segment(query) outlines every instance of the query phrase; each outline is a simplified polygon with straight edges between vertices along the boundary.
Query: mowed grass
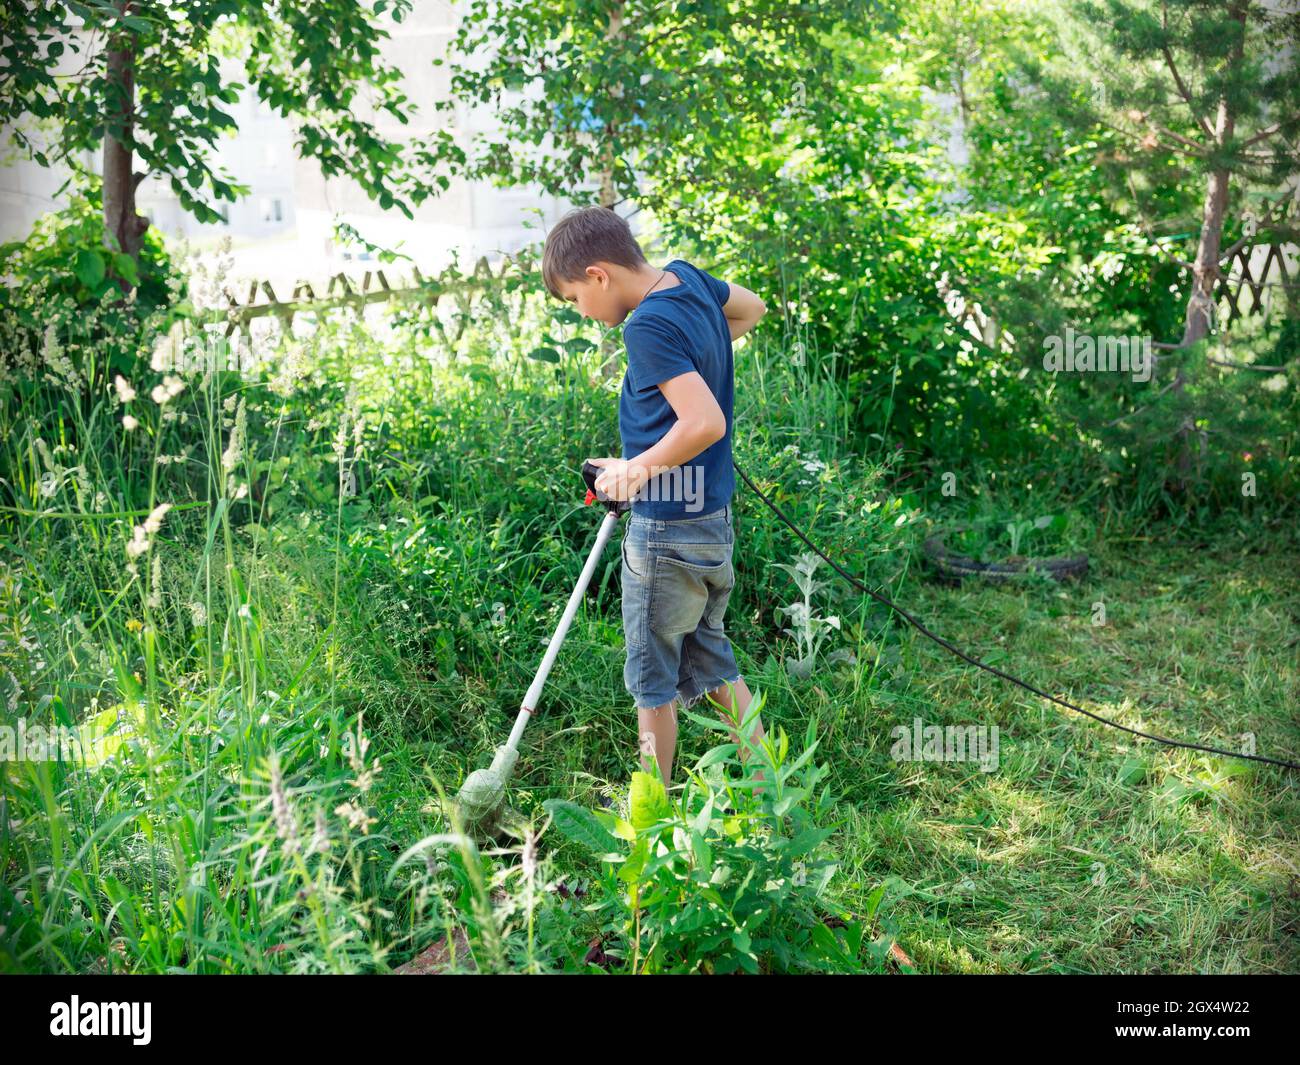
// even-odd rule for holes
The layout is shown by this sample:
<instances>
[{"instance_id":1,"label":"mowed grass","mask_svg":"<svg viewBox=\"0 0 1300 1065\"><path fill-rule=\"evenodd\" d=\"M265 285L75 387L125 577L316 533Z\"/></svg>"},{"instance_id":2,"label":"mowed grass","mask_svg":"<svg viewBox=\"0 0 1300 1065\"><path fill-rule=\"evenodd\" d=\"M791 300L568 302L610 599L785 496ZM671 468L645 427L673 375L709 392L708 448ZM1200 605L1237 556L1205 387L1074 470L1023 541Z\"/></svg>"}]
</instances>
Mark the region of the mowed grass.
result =
<instances>
[{"instance_id":1,"label":"mowed grass","mask_svg":"<svg viewBox=\"0 0 1300 1065\"><path fill-rule=\"evenodd\" d=\"M1294 972L1300 969L1300 805L1296 774L1278 768L1158 745L1105 726L970 666L916 633L905 641L900 663L877 684L772 693L793 717L814 711L831 716L826 751L849 819L839 839L847 879L868 887L891 875L921 894L898 898L891 911L904 931L902 945L923 970L941 972ZM1262 554L1152 543L1117 545L1096 559L1087 579L1059 587L917 586L908 605L931 628L981 660L1123 725L1164 736L1234 750L1253 732L1258 753L1295 759L1300 750L1298 629L1300 557L1283 546ZM927 724L998 725L999 766L987 774L974 764L890 760L891 727L910 724L917 715ZM1096 602L1106 603L1106 625L1093 624ZM842 900L851 909L859 893L853 889Z\"/></svg>"}]
</instances>

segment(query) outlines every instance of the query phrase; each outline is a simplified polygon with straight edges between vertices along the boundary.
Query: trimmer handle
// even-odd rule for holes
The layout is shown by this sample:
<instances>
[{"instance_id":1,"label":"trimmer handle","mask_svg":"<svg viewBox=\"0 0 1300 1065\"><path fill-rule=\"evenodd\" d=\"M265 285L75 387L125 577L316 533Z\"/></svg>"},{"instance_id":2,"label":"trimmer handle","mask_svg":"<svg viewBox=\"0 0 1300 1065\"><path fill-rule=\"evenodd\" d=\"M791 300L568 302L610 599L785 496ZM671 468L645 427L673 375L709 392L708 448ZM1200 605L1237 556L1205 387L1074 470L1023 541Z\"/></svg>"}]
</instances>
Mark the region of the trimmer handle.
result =
<instances>
[{"instance_id":1,"label":"trimmer handle","mask_svg":"<svg viewBox=\"0 0 1300 1065\"><path fill-rule=\"evenodd\" d=\"M587 494L584 502L586 506L594 502L601 502L609 511L620 514L631 510L631 502L614 500L595 487L595 481L600 472L601 468L588 461L584 461L581 471L582 476L587 486Z\"/></svg>"}]
</instances>

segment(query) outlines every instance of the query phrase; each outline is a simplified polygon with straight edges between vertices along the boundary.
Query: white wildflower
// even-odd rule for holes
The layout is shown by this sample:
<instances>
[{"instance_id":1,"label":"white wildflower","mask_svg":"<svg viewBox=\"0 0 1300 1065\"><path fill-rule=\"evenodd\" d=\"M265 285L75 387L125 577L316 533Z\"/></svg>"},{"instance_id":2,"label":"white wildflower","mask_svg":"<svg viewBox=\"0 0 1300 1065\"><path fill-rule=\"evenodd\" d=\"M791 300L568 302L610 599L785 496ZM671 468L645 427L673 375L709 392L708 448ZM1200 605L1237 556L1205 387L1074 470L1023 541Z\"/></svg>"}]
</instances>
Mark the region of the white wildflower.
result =
<instances>
[{"instance_id":1,"label":"white wildflower","mask_svg":"<svg viewBox=\"0 0 1300 1065\"><path fill-rule=\"evenodd\" d=\"M375 818L368 816L365 810L349 802L345 802L334 809L335 814L345 818L353 829L361 828L363 833L368 833L370 825L376 822Z\"/></svg>"},{"instance_id":2,"label":"white wildflower","mask_svg":"<svg viewBox=\"0 0 1300 1065\"><path fill-rule=\"evenodd\" d=\"M162 503L153 509L146 519L143 527L146 532L151 535L156 533L160 530L163 519L168 511L173 508L171 503Z\"/></svg>"},{"instance_id":3,"label":"white wildflower","mask_svg":"<svg viewBox=\"0 0 1300 1065\"><path fill-rule=\"evenodd\" d=\"M146 552L150 546L150 542L144 533L143 527L138 525L134 527L132 539L127 545L126 550L129 558L133 559ZM137 573L133 566L129 566L129 571L133 576Z\"/></svg>"},{"instance_id":4,"label":"white wildflower","mask_svg":"<svg viewBox=\"0 0 1300 1065\"><path fill-rule=\"evenodd\" d=\"M308 847L307 853L327 853L331 848L328 827L323 809L318 807L316 811L314 834Z\"/></svg>"},{"instance_id":5,"label":"white wildflower","mask_svg":"<svg viewBox=\"0 0 1300 1065\"><path fill-rule=\"evenodd\" d=\"M128 431L132 431L137 428L139 423L136 418L129 414L123 416L122 421L123 428Z\"/></svg>"},{"instance_id":6,"label":"white wildflower","mask_svg":"<svg viewBox=\"0 0 1300 1065\"><path fill-rule=\"evenodd\" d=\"M155 372L162 372L174 369L177 363L177 355L181 350L185 342L184 322L176 321L168 332L156 338L151 356L150 365Z\"/></svg>"},{"instance_id":7,"label":"white wildflower","mask_svg":"<svg viewBox=\"0 0 1300 1065\"><path fill-rule=\"evenodd\" d=\"M193 602L189 604L192 624L196 628L201 628L207 625L207 615L206 604L199 602Z\"/></svg>"},{"instance_id":8,"label":"white wildflower","mask_svg":"<svg viewBox=\"0 0 1300 1065\"><path fill-rule=\"evenodd\" d=\"M307 353L302 343L295 339L288 347L277 375L270 383L270 389L279 396L287 397L292 394L298 381L305 377L309 368Z\"/></svg>"},{"instance_id":9,"label":"white wildflower","mask_svg":"<svg viewBox=\"0 0 1300 1065\"><path fill-rule=\"evenodd\" d=\"M332 448L337 460L341 463L347 448L349 412L345 410L342 415L338 424Z\"/></svg>"},{"instance_id":10,"label":"white wildflower","mask_svg":"<svg viewBox=\"0 0 1300 1065\"><path fill-rule=\"evenodd\" d=\"M114 385L119 399L123 404L128 403L136 398L136 390L119 374L114 377Z\"/></svg>"},{"instance_id":11,"label":"white wildflower","mask_svg":"<svg viewBox=\"0 0 1300 1065\"><path fill-rule=\"evenodd\" d=\"M154 387L151 392L151 399L160 406L164 405L184 390L186 384L178 377L167 373L162 384Z\"/></svg>"},{"instance_id":12,"label":"white wildflower","mask_svg":"<svg viewBox=\"0 0 1300 1065\"><path fill-rule=\"evenodd\" d=\"M147 607L152 610L160 610L162 606L161 588L162 584L161 555L155 554L152 561L150 591L147 600Z\"/></svg>"},{"instance_id":13,"label":"white wildflower","mask_svg":"<svg viewBox=\"0 0 1300 1065\"><path fill-rule=\"evenodd\" d=\"M245 400L241 397L238 403L234 424L226 451L222 455L222 469L228 473L234 470L243 459L243 453L246 440L247 424Z\"/></svg>"},{"instance_id":14,"label":"white wildflower","mask_svg":"<svg viewBox=\"0 0 1300 1065\"><path fill-rule=\"evenodd\" d=\"M47 471L54 472L55 468L54 458L48 446L42 438L37 437L33 443L36 448Z\"/></svg>"},{"instance_id":15,"label":"white wildflower","mask_svg":"<svg viewBox=\"0 0 1300 1065\"><path fill-rule=\"evenodd\" d=\"M285 852L291 853L297 850L300 844L296 818L288 800L277 757L273 755L271 761L271 804L279 838L283 841Z\"/></svg>"},{"instance_id":16,"label":"white wildflower","mask_svg":"<svg viewBox=\"0 0 1300 1065\"><path fill-rule=\"evenodd\" d=\"M126 549L129 558L133 559L147 552L151 545L151 537L160 530L163 518L173 505L169 503L163 503L154 508L148 516L143 524L134 526L132 539L128 544ZM135 575L134 567L129 567L131 573Z\"/></svg>"}]
</instances>

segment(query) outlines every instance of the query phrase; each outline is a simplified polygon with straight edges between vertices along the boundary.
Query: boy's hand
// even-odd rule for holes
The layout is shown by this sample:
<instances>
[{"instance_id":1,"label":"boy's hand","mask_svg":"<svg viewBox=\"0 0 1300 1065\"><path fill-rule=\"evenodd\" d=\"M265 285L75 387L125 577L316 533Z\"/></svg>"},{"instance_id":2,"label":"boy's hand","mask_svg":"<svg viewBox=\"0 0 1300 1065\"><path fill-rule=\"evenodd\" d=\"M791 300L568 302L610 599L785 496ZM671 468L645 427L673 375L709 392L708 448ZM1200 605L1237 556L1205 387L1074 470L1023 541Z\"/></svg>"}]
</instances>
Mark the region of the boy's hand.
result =
<instances>
[{"instance_id":1,"label":"boy's hand","mask_svg":"<svg viewBox=\"0 0 1300 1065\"><path fill-rule=\"evenodd\" d=\"M630 501L648 482L648 472L644 466L632 464L622 458L606 457L587 460L602 469L595 479L596 488L610 498L617 501Z\"/></svg>"}]
</instances>

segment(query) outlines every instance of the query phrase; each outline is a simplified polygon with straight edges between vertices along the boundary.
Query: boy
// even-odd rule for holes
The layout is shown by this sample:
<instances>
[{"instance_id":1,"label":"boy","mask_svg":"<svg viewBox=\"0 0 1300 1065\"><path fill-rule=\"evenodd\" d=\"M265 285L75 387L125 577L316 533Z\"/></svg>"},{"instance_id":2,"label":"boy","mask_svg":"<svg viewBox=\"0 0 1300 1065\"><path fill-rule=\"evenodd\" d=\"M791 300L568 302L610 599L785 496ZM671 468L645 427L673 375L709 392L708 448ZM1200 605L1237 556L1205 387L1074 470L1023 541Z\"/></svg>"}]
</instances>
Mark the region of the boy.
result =
<instances>
[{"instance_id":1,"label":"boy","mask_svg":"<svg viewBox=\"0 0 1300 1065\"><path fill-rule=\"evenodd\" d=\"M619 420L623 457L590 459L603 468L595 485L610 498L634 502L623 535L622 593L626 654L624 681L637 706L642 768L649 773L656 762L666 788L669 784L677 733L677 705L690 706L706 693L719 704L734 741L752 699L723 628L723 618L734 583L732 507L733 341L747 333L767 311L754 292L718 279L678 258L662 269L649 265L626 222L610 208L588 207L569 211L548 234L542 260L543 279L550 294L575 304L579 313L613 327L622 323L629 364L621 388ZM755 743L765 736L760 720L751 735Z\"/></svg>"}]
</instances>

